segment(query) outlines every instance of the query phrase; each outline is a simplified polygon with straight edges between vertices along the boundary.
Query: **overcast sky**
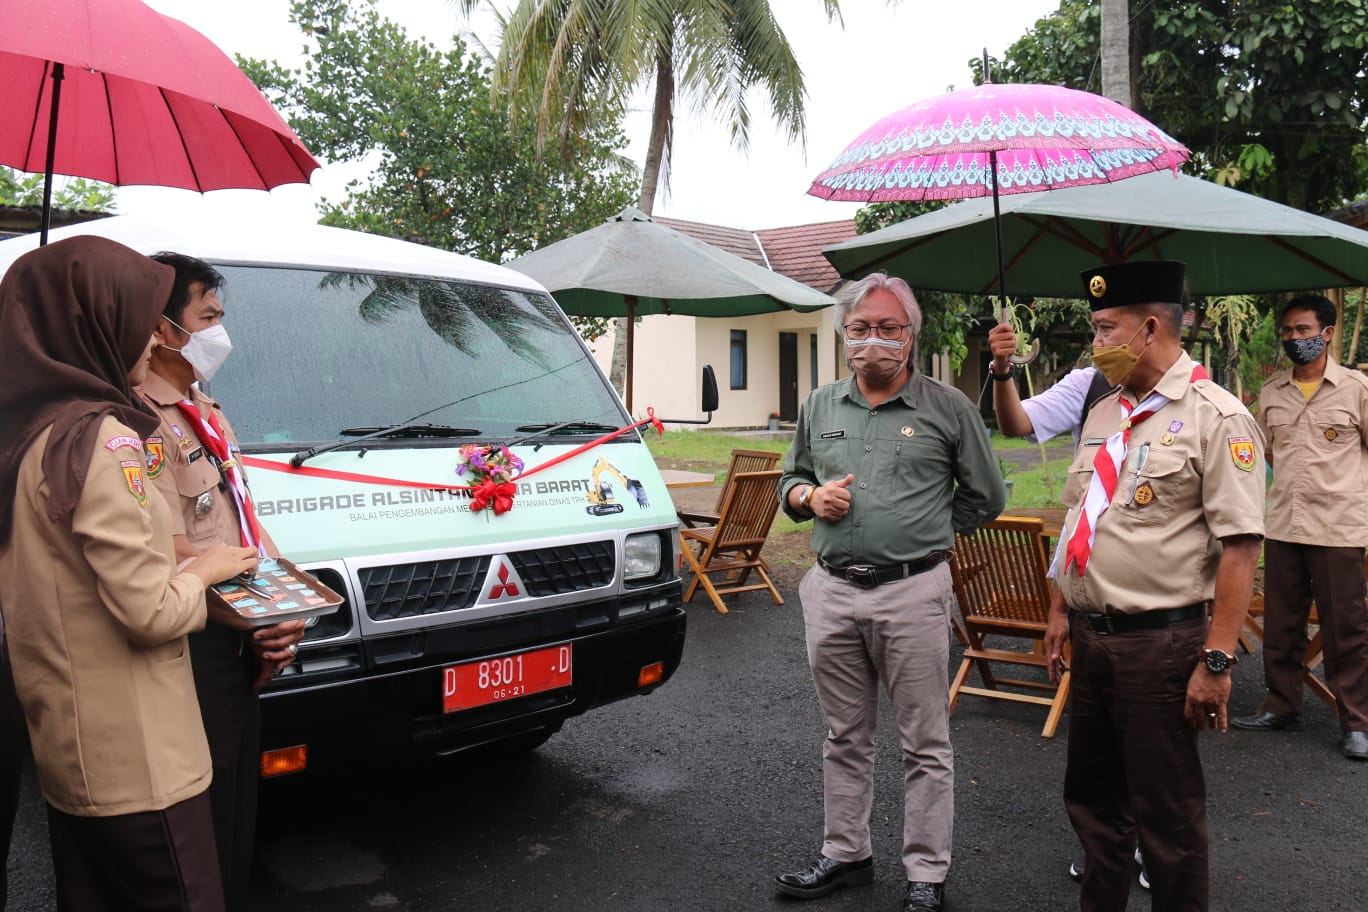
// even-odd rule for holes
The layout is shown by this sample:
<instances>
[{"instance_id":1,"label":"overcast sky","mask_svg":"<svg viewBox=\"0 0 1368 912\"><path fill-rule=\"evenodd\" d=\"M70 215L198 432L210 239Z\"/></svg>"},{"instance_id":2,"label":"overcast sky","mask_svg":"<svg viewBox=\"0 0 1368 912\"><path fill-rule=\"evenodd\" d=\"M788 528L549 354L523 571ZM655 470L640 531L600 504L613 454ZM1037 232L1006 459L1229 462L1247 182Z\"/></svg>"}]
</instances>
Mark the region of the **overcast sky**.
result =
<instances>
[{"instance_id":1,"label":"overcast sky","mask_svg":"<svg viewBox=\"0 0 1368 912\"><path fill-rule=\"evenodd\" d=\"M856 204L829 202L805 195L813 177L864 129L887 114L937 92L972 84L967 62L985 47L998 56L1039 18L1057 8L1058 0L904 0L893 10L882 0L842 0L844 28L826 22L820 0L772 0L772 4L803 68L808 91L806 148L789 144L769 120L762 97L755 98L750 153L735 152L722 128L683 109L677 122L670 190L657 198L655 214L752 229L848 218L859 208ZM288 0L232 0L220 4L197 0L146 0L149 5L198 29L224 50L298 66L304 39L288 21ZM213 207L269 213L275 219L314 220L318 195L340 200L346 181L365 173L355 164L325 162L310 186L282 187L268 194L252 191L218 191L205 195ZM455 32L471 29L489 42L493 37L483 23L464 21L447 0L378 0L379 11L411 32L441 45ZM166 188L124 188L119 191L119 212L170 212L200 195ZM627 120L628 154L642 162L649 125L645 96L640 110Z\"/></svg>"}]
</instances>

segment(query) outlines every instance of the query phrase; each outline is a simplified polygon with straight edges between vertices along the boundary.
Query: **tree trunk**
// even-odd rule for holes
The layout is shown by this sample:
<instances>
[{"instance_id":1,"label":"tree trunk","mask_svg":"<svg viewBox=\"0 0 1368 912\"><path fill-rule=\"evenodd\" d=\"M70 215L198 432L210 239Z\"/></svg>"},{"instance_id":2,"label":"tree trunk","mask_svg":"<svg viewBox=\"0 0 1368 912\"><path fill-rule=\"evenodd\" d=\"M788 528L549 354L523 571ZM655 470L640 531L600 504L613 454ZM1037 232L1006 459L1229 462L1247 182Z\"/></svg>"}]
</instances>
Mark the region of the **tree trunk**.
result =
<instances>
[{"instance_id":1,"label":"tree trunk","mask_svg":"<svg viewBox=\"0 0 1368 912\"><path fill-rule=\"evenodd\" d=\"M1102 95L1129 108L1133 107L1131 76L1130 30L1128 0L1101 0L1101 22L1100 45L1102 85Z\"/></svg>"},{"instance_id":2,"label":"tree trunk","mask_svg":"<svg viewBox=\"0 0 1368 912\"><path fill-rule=\"evenodd\" d=\"M651 215L661 175L667 175L672 143L673 105L676 85L670 48L662 48L657 51L656 80L651 131L642 177L638 208L647 215ZM628 366L627 351L628 334L631 328L626 317L613 320L614 340L610 371L610 383L625 396Z\"/></svg>"},{"instance_id":3,"label":"tree trunk","mask_svg":"<svg viewBox=\"0 0 1368 912\"><path fill-rule=\"evenodd\" d=\"M1345 363L1351 368L1356 368L1358 363L1358 354L1364 317L1365 304L1368 303L1368 288L1360 289L1360 295L1355 317L1351 342Z\"/></svg>"}]
</instances>

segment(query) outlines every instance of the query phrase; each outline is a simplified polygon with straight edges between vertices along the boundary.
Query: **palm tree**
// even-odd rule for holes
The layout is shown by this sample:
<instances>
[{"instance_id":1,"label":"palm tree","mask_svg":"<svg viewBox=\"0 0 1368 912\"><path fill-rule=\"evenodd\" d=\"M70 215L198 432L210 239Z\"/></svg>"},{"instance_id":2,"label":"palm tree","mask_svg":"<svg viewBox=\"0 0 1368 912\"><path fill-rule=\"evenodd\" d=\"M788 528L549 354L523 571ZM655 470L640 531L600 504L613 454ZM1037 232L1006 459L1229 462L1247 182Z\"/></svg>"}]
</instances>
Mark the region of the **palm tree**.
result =
<instances>
[{"instance_id":1,"label":"palm tree","mask_svg":"<svg viewBox=\"0 0 1368 912\"><path fill-rule=\"evenodd\" d=\"M676 106L683 96L698 109L719 111L737 148L746 149L752 118L747 96L752 87L765 90L774 119L794 139L803 139L805 90L802 70L774 16L771 0L518 0L510 13L497 13L502 37L495 62L494 92L507 99L515 116L536 112L539 140L545 148L553 133L562 152L572 147L584 126L598 118L621 116L636 90L653 85L651 130L641 182L639 208L650 215L662 175L667 182ZM619 320L611 378L620 389L625 361L625 321ZM830 22L840 20L839 0L819 0ZM455 0L468 14L481 0Z\"/></svg>"}]
</instances>

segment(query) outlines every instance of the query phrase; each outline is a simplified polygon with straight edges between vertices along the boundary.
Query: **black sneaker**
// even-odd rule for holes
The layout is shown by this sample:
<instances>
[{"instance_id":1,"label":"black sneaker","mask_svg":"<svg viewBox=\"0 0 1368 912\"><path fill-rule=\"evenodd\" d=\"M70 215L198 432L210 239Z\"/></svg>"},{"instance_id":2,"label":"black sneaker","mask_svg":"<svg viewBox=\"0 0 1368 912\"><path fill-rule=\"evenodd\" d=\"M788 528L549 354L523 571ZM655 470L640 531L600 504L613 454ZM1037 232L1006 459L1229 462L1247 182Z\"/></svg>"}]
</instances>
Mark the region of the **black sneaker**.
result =
<instances>
[{"instance_id":1,"label":"black sneaker","mask_svg":"<svg viewBox=\"0 0 1368 912\"><path fill-rule=\"evenodd\" d=\"M1086 854L1080 848L1071 861L1069 868L1069 876L1076 881L1081 881L1084 873L1086 860Z\"/></svg>"},{"instance_id":2,"label":"black sneaker","mask_svg":"<svg viewBox=\"0 0 1368 912\"><path fill-rule=\"evenodd\" d=\"M1138 875L1139 884L1144 889L1149 890L1151 887L1149 878L1143 855L1139 847L1137 846L1134 857L1139 870Z\"/></svg>"}]
</instances>

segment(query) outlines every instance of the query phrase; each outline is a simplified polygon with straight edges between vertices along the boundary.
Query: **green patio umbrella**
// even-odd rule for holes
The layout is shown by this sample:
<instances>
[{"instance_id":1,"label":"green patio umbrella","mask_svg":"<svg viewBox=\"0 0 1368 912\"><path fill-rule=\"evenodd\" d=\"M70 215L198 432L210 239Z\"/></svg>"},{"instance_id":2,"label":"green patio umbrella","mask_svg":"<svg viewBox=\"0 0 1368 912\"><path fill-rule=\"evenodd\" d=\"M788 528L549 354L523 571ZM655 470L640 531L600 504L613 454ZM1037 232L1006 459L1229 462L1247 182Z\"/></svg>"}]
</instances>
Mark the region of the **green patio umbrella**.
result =
<instances>
[{"instance_id":1,"label":"green patio umbrella","mask_svg":"<svg viewBox=\"0 0 1368 912\"><path fill-rule=\"evenodd\" d=\"M1079 273L1092 265L1140 259L1174 259L1186 262L1190 290L1197 295L1274 292L1368 285L1368 232L1193 177L1156 172L1114 183L1003 197L1001 214L1007 289L1014 295L1079 297ZM992 204L984 198L957 204L842 243L822 252L844 276L858 276L880 269L903 278L915 287L961 293L989 294L997 290L998 276L994 259L977 253L994 245Z\"/></svg>"},{"instance_id":2,"label":"green patio umbrella","mask_svg":"<svg viewBox=\"0 0 1368 912\"><path fill-rule=\"evenodd\" d=\"M636 315L673 314L700 317L737 317L790 310L808 312L832 305L834 299L805 285L721 249L657 223L638 209L629 207L603 224L505 263L544 285L566 313L579 316L628 318L626 402L629 413L632 407L633 322Z\"/></svg>"}]
</instances>

